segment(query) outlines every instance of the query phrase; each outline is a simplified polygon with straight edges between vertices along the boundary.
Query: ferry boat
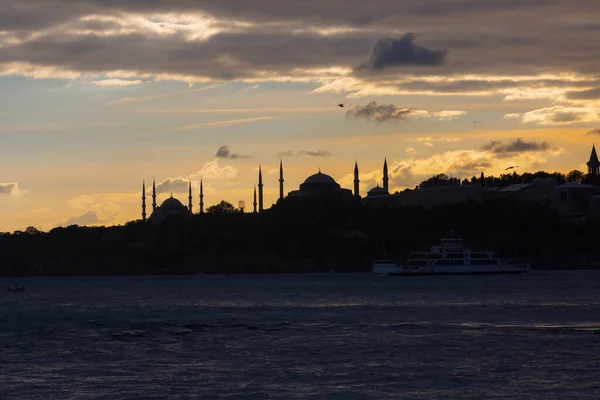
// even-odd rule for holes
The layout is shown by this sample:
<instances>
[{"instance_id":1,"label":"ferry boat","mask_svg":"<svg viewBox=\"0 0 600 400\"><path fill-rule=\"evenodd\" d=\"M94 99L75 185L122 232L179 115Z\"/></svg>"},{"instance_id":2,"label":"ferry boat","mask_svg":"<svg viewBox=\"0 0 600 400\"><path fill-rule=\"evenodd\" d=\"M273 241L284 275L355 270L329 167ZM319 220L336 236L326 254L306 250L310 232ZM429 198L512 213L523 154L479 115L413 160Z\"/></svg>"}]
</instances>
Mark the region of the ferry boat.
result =
<instances>
[{"instance_id":1,"label":"ferry boat","mask_svg":"<svg viewBox=\"0 0 600 400\"><path fill-rule=\"evenodd\" d=\"M491 251L474 251L468 246L463 244L462 237L456 233L451 231L441 239L441 244L433 245L430 252L411 252L405 261L400 262L393 260L382 260L374 261L371 273L381 275L433 275L456 274L511 274L527 272L530 268L528 260L507 260L495 257Z\"/></svg>"}]
</instances>

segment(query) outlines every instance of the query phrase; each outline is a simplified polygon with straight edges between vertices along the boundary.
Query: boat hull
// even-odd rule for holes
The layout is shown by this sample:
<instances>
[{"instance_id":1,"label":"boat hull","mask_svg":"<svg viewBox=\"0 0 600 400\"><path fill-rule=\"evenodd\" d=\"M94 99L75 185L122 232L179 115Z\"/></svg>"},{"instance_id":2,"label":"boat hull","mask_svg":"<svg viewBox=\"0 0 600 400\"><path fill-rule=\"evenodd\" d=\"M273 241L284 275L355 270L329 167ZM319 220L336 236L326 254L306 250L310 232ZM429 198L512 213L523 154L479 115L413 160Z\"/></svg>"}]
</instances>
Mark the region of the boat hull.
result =
<instances>
[{"instance_id":1,"label":"boat hull","mask_svg":"<svg viewBox=\"0 0 600 400\"><path fill-rule=\"evenodd\" d=\"M372 273L378 275L401 276L416 276L439 275L480 275L503 274L518 274L528 272L530 268L520 265L482 266L443 266L405 267L398 265L374 265L372 269Z\"/></svg>"},{"instance_id":2,"label":"boat hull","mask_svg":"<svg viewBox=\"0 0 600 400\"><path fill-rule=\"evenodd\" d=\"M427 272L405 273L407 272L388 273L384 274L380 273L372 273L377 275L394 276L424 276L459 275L507 275L520 274L528 271L470 271L468 272Z\"/></svg>"}]
</instances>

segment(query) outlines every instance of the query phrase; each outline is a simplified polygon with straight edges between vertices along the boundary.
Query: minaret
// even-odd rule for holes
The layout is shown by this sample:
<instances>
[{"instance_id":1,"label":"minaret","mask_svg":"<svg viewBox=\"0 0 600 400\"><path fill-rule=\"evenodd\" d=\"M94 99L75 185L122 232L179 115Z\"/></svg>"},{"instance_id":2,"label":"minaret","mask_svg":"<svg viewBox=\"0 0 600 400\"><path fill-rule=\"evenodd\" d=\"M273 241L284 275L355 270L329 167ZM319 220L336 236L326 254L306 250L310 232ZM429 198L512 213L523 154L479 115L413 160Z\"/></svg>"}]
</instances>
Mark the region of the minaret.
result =
<instances>
[{"instance_id":1,"label":"minaret","mask_svg":"<svg viewBox=\"0 0 600 400\"><path fill-rule=\"evenodd\" d=\"M598 176L596 175L600 175L600 161L596 152L595 145L595 143L592 148L592 149L589 161L587 162L588 170L588 174Z\"/></svg>"},{"instance_id":2,"label":"minaret","mask_svg":"<svg viewBox=\"0 0 600 400\"><path fill-rule=\"evenodd\" d=\"M385 190L385 191L389 193L389 189L388 180L389 182L388 173L387 158L384 159L383 174L383 187Z\"/></svg>"},{"instance_id":3,"label":"minaret","mask_svg":"<svg viewBox=\"0 0 600 400\"><path fill-rule=\"evenodd\" d=\"M280 158L280 169L279 188L280 193L279 195L279 199L282 200L283 200L284 196L284 179L283 170L282 161Z\"/></svg>"},{"instance_id":4,"label":"minaret","mask_svg":"<svg viewBox=\"0 0 600 400\"><path fill-rule=\"evenodd\" d=\"M261 212L264 210L263 205L264 207L263 189L262 172L261 165L259 165L258 189L259 191L258 196L259 210L257 211Z\"/></svg>"},{"instance_id":5,"label":"minaret","mask_svg":"<svg viewBox=\"0 0 600 400\"><path fill-rule=\"evenodd\" d=\"M155 180L153 176L152 194L152 198L153 200L152 205L152 209L153 213L155 212L156 208L156 191Z\"/></svg>"},{"instance_id":6,"label":"minaret","mask_svg":"<svg viewBox=\"0 0 600 400\"><path fill-rule=\"evenodd\" d=\"M257 213L257 198L256 185L254 185L253 202L253 212L256 213Z\"/></svg>"},{"instance_id":7,"label":"minaret","mask_svg":"<svg viewBox=\"0 0 600 400\"><path fill-rule=\"evenodd\" d=\"M189 181L189 192L188 199L189 201L188 208L190 212L193 212L192 197L192 191L191 178Z\"/></svg>"},{"instance_id":8,"label":"minaret","mask_svg":"<svg viewBox=\"0 0 600 400\"><path fill-rule=\"evenodd\" d=\"M145 182L143 179L142 194L142 220L145 221L146 221L146 199L145 190L146 192L145 186Z\"/></svg>"},{"instance_id":9,"label":"minaret","mask_svg":"<svg viewBox=\"0 0 600 400\"><path fill-rule=\"evenodd\" d=\"M199 195L200 203L200 207L199 211L201 215L202 214L204 213L204 203L203 186L203 182L201 177L200 184Z\"/></svg>"},{"instance_id":10,"label":"minaret","mask_svg":"<svg viewBox=\"0 0 600 400\"><path fill-rule=\"evenodd\" d=\"M359 171L357 163L357 161L355 161L354 174L354 194L356 197L360 197L359 188Z\"/></svg>"}]
</instances>

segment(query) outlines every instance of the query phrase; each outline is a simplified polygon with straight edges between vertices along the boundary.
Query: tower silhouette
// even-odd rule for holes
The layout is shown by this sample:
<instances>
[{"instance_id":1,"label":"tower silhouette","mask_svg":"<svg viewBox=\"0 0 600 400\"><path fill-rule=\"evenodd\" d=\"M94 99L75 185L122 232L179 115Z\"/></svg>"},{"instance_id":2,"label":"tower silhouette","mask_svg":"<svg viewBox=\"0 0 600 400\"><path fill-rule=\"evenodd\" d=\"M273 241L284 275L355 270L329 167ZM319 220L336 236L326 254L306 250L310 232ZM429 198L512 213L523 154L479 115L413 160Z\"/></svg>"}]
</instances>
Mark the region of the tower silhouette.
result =
<instances>
[{"instance_id":1,"label":"tower silhouette","mask_svg":"<svg viewBox=\"0 0 600 400\"><path fill-rule=\"evenodd\" d=\"M360 184L359 177L359 171L357 163L357 161L355 161L354 174L354 194L357 198L358 197L360 196L359 189L359 182Z\"/></svg>"},{"instance_id":2,"label":"tower silhouette","mask_svg":"<svg viewBox=\"0 0 600 400\"><path fill-rule=\"evenodd\" d=\"M283 170L282 161L280 158L280 168L279 187L279 199L282 200L283 200L284 196L284 179Z\"/></svg>"},{"instance_id":3,"label":"tower silhouette","mask_svg":"<svg viewBox=\"0 0 600 400\"><path fill-rule=\"evenodd\" d=\"M253 212L256 213L257 213L257 198L256 185L254 185L253 202Z\"/></svg>"},{"instance_id":4,"label":"tower silhouette","mask_svg":"<svg viewBox=\"0 0 600 400\"><path fill-rule=\"evenodd\" d=\"M145 182L143 179L142 194L142 220L145 221L146 221L146 203L145 186Z\"/></svg>"},{"instance_id":5,"label":"tower silhouette","mask_svg":"<svg viewBox=\"0 0 600 400\"><path fill-rule=\"evenodd\" d=\"M389 180L388 173L387 158L384 158L383 173L383 187L385 190L385 191L389 193L389 183L388 185Z\"/></svg>"},{"instance_id":6,"label":"tower silhouette","mask_svg":"<svg viewBox=\"0 0 600 400\"><path fill-rule=\"evenodd\" d=\"M202 214L204 213L204 203L203 186L203 182L201 177L200 182L199 194L200 204L199 203L200 207L199 211L201 215Z\"/></svg>"},{"instance_id":7,"label":"tower silhouette","mask_svg":"<svg viewBox=\"0 0 600 400\"><path fill-rule=\"evenodd\" d=\"M590 175L594 175L596 176L600 175L600 161L598 157L595 147L595 143L592 148L592 149L589 161L587 163L588 168L588 172Z\"/></svg>"},{"instance_id":8,"label":"tower silhouette","mask_svg":"<svg viewBox=\"0 0 600 400\"><path fill-rule=\"evenodd\" d=\"M157 205L156 202L156 191L155 180L153 176L152 193L152 212L154 213L156 210Z\"/></svg>"},{"instance_id":9,"label":"tower silhouette","mask_svg":"<svg viewBox=\"0 0 600 400\"><path fill-rule=\"evenodd\" d=\"M189 181L189 186L188 203L188 208L190 212L193 212L192 197L192 191L191 178Z\"/></svg>"},{"instance_id":10,"label":"tower silhouette","mask_svg":"<svg viewBox=\"0 0 600 400\"><path fill-rule=\"evenodd\" d=\"M258 189L259 190L258 197L259 212L261 212L264 210L263 205L264 207L263 187L262 172L261 165L259 165Z\"/></svg>"}]
</instances>

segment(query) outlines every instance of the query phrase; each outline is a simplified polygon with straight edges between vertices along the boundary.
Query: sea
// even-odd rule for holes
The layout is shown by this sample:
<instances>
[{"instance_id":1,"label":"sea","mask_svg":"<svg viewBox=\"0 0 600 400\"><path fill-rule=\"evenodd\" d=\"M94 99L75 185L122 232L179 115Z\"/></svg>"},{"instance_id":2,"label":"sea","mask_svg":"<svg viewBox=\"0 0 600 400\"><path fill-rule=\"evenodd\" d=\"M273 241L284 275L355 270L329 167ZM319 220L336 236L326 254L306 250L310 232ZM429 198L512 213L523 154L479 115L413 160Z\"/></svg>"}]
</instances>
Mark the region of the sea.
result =
<instances>
[{"instance_id":1,"label":"sea","mask_svg":"<svg viewBox=\"0 0 600 400\"><path fill-rule=\"evenodd\" d=\"M0 279L0 399L531 399L600 399L600 271L534 271L520 275L412 277L382 277L369 274L303 274L18 278ZM24 292L7 292L4 287L17 283L26 287Z\"/></svg>"}]
</instances>

